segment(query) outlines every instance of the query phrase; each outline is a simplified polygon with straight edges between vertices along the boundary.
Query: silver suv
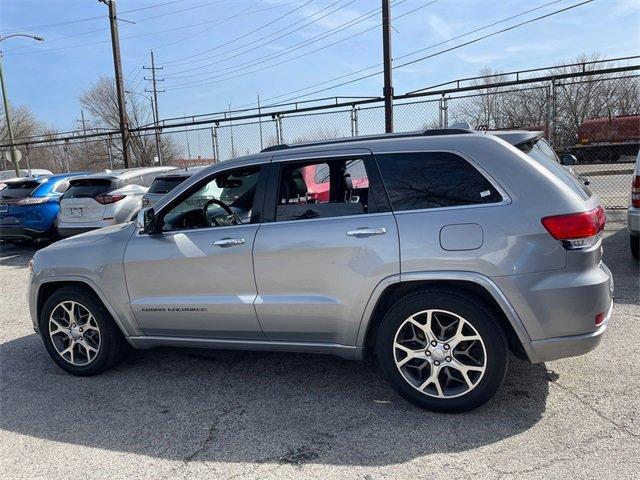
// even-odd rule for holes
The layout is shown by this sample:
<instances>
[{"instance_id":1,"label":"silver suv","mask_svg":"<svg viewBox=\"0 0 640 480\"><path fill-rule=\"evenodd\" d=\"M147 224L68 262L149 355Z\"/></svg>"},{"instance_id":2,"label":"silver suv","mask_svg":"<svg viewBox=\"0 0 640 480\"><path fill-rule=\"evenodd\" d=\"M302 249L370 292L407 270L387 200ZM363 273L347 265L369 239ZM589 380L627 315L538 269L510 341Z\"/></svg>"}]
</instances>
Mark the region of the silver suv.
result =
<instances>
[{"instance_id":1,"label":"silver suv","mask_svg":"<svg viewBox=\"0 0 640 480\"><path fill-rule=\"evenodd\" d=\"M599 344L612 312L613 277L602 261L601 238L606 216L598 201L577 179L553 161L536 160L495 135L459 130L442 130L266 148L263 152L208 167L179 185L152 208L141 211L137 222L109 227L58 242L34 254L28 299L33 322L54 362L74 375L94 375L116 363L128 345L143 349L162 345L325 353L358 360L374 354L394 388L407 399L429 409L453 412L471 409L489 400L499 387L506 372L509 351L534 363L587 353ZM302 171L311 165L328 171L328 195L319 196L308 188ZM367 176L355 183L347 172L355 162L361 163Z\"/></svg>"}]
</instances>

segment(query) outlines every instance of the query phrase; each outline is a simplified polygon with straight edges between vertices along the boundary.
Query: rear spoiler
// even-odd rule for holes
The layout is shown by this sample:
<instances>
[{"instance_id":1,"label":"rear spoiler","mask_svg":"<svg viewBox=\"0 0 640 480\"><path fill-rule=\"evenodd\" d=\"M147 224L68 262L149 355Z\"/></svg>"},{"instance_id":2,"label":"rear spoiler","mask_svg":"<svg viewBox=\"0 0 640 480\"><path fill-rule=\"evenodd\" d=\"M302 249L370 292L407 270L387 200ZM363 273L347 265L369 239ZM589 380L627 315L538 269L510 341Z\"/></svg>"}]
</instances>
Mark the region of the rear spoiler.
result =
<instances>
[{"instance_id":1,"label":"rear spoiler","mask_svg":"<svg viewBox=\"0 0 640 480\"><path fill-rule=\"evenodd\" d=\"M509 131L485 132L494 135L520 149L532 148L534 144L544 136L544 132L540 131L534 131L519 130L515 131Z\"/></svg>"}]
</instances>

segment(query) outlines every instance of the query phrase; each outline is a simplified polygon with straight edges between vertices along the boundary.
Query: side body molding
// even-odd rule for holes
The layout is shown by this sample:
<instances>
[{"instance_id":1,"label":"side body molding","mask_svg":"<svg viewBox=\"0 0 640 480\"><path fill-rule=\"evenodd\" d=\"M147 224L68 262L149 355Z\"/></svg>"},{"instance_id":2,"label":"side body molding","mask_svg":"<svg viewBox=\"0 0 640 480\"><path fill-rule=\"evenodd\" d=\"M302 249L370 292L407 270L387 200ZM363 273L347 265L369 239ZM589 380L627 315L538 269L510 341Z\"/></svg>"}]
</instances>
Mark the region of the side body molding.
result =
<instances>
[{"instance_id":1,"label":"side body molding","mask_svg":"<svg viewBox=\"0 0 640 480\"><path fill-rule=\"evenodd\" d=\"M393 284L417 281L464 281L472 283L484 288L493 298L501 308L516 334L529 358L535 358L531 348L531 339L514 307L494 282L489 278L478 273L465 271L431 271L427 272L418 272L404 273L387 277L378 284L371 296L363 313L358 333L356 346L364 347L369 325L375 308L384 291Z\"/></svg>"}]
</instances>

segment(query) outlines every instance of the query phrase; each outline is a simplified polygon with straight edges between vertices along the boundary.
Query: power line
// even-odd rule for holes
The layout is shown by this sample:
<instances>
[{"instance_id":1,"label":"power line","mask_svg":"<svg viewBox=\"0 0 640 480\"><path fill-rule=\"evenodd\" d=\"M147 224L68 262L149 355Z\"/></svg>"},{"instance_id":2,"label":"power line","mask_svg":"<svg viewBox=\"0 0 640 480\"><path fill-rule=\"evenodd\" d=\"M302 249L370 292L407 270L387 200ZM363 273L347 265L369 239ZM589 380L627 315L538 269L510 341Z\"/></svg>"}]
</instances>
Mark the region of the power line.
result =
<instances>
[{"instance_id":1,"label":"power line","mask_svg":"<svg viewBox=\"0 0 640 480\"><path fill-rule=\"evenodd\" d=\"M185 86L192 86L207 85L211 83L207 80L218 79L223 76L222 81L242 77L274 67L320 51L358 36L378 28L380 23L366 29L333 42L301 54L261 68L247 72L238 75L228 76L229 75L272 60L278 57L289 54L298 49L313 43L315 43L317 36L310 40L292 46L282 51L260 58L223 68L219 71L233 70L226 73L221 73L212 77L207 78L179 85L175 85L171 88L181 88ZM410 10L396 17L398 19L431 5L440 0L433 0L425 4ZM361 20L340 29L341 31L380 13L378 8L374 13ZM338 32L339 31L332 32L330 31L318 36L325 38ZM172 76L166 76L166 78L190 78L201 74L192 74L194 75L184 77ZM398 5L407 0L401 0L395 5Z\"/></svg>"},{"instance_id":2,"label":"power line","mask_svg":"<svg viewBox=\"0 0 640 480\"><path fill-rule=\"evenodd\" d=\"M279 8L286 4L275 5L254 11L246 12L261 1L257 1L249 7L236 14L226 17L218 18L193 24L189 24L156 31L122 37L123 40L163 34L173 31L183 30L197 26L214 23L218 26L228 20L242 16L246 14L253 14L268 10ZM36 51L28 47L19 47L4 51L4 53L11 53L14 55L40 53L70 49L81 48L96 45L108 43L105 39L88 43L69 45L63 47L51 48L47 48ZM101 28L61 37L58 37L48 41L48 43L67 39L89 34L108 30L108 28ZM161 16L171 15L195 8L200 8L204 6L211 6L212 2L206 4L169 12L163 14L136 20L136 22L140 22L160 17ZM196 35L191 35L175 42L153 48L161 48L178 42ZM198 33L200 34L211 30L205 30ZM219 0L215 3L221 3L225 0Z\"/></svg>"},{"instance_id":3,"label":"power line","mask_svg":"<svg viewBox=\"0 0 640 480\"><path fill-rule=\"evenodd\" d=\"M221 47L235 42L265 28L290 15L291 15L305 6L311 3L314 0L307 0L306 2L280 16L273 20L239 36L224 42L212 48L200 52L176 59L166 61L161 65L166 66L170 64L193 58L213 51Z\"/></svg>"},{"instance_id":4,"label":"power line","mask_svg":"<svg viewBox=\"0 0 640 480\"><path fill-rule=\"evenodd\" d=\"M243 48L248 46L255 45L250 48L239 52L235 49L227 52L223 52L209 57L214 58L230 53L232 55L207 64L178 71L166 78L191 78L195 76L211 74L213 72L205 72L181 77L175 74L185 73L221 63L253 51L294 33L326 17L347 6L355 0L347 4L337 8L317 18L317 16L322 10L301 20L303 21L309 18L314 18L314 20L284 34L257 45L255 43L283 31L301 22L296 22L282 29L235 48ZM286 48L282 51L269 54L262 58L283 56L293 49L300 48L362 22L373 16L377 15L380 9L379 7L329 30ZM260 58L238 64L232 67L224 67L227 69L254 62ZM408 0L398 0L398 5ZM329 8L340 2L336 2L326 8ZM186 63L196 63L193 61ZM197 62L202 61L205 59L196 61Z\"/></svg>"},{"instance_id":5,"label":"power line","mask_svg":"<svg viewBox=\"0 0 640 480\"><path fill-rule=\"evenodd\" d=\"M406 58L422 51L430 49L470 35L494 26L498 25L540 9L562 2L563 0L556 0L542 5L502 19L464 33L455 36L440 42L435 43L412 52L396 57L396 59ZM305 87L280 95L264 99L264 101L268 101L284 97L313 88L345 78L382 66L381 62L364 68ZM407 14L403 14L395 18L400 18ZM242 106L252 105L252 102Z\"/></svg>"},{"instance_id":6,"label":"power line","mask_svg":"<svg viewBox=\"0 0 640 480\"><path fill-rule=\"evenodd\" d=\"M434 53L417 59L393 66L393 69L401 68L408 65L413 64L468 45L522 26L575 8L592 2L595 0L586 0L584 1L544 15L520 23L480 37L469 41ZM369 74L325 88L302 95L283 100L280 102L288 102L336 88L342 86L360 81L383 73L381 69L379 71ZM412 55L425 49L421 49L402 56L404 57ZM368 67L364 70L370 69L375 67ZM359 73L354 71L352 74ZM286 95L281 95L281 97Z\"/></svg>"},{"instance_id":7,"label":"power line","mask_svg":"<svg viewBox=\"0 0 640 480\"><path fill-rule=\"evenodd\" d=\"M57 22L49 24L35 25L21 27L12 29L5 32L5 34L17 31L26 30L39 30L51 28L90 21L104 18L104 15L99 15L97 16L87 17L70 20L62 22ZM186 1L184 0L174 0L162 3L120 12L120 15L153 8L161 7L167 5Z\"/></svg>"}]
</instances>

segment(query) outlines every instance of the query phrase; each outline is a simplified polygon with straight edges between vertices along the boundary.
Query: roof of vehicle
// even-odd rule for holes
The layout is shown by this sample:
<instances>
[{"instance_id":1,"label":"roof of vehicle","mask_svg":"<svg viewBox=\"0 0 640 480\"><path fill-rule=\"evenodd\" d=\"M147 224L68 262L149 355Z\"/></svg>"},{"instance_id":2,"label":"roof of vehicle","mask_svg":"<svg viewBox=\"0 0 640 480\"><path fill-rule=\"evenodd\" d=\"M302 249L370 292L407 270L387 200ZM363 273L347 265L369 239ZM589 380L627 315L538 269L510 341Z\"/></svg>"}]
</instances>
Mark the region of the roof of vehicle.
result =
<instances>
[{"instance_id":1,"label":"roof of vehicle","mask_svg":"<svg viewBox=\"0 0 640 480\"><path fill-rule=\"evenodd\" d=\"M207 173L197 176L206 176L210 170L218 170L220 165L224 165L225 169L231 167L241 167L245 165L250 165L269 157L269 153L278 153L283 154L294 153L312 153L317 150L329 147L344 148L361 148L375 150L383 143L391 142L395 144L403 139L410 140L427 141L432 138L441 140L445 137L451 137L462 135L467 138L485 138L491 136L502 139L515 146L537 140L543 136L543 132L523 130L477 131L464 128L453 128L444 129L432 129L423 131L394 133L323 140L294 144L281 144L265 148L261 152L223 161L204 168Z\"/></svg>"},{"instance_id":2,"label":"roof of vehicle","mask_svg":"<svg viewBox=\"0 0 640 480\"><path fill-rule=\"evenodd\" d=\"M174 169L177 167L135 167L135 168L112 170L107 170L103 172L91 173L83 176L76 180L87 179L118 179L127 178L156 171L169 171Z\"/></svg>"},{"instance_id":3,"label":"roof of vehicle","mask_svg":"<svg viewBox=\"0 0 640 480\"><path fill-rule=\"evenodd\" d=\"M196 166L186 169L177 169L168 171L165 173L159 174L155 179L169 178L182 177L187 178L209 166Z\"/></svg>"}]
</instances>

